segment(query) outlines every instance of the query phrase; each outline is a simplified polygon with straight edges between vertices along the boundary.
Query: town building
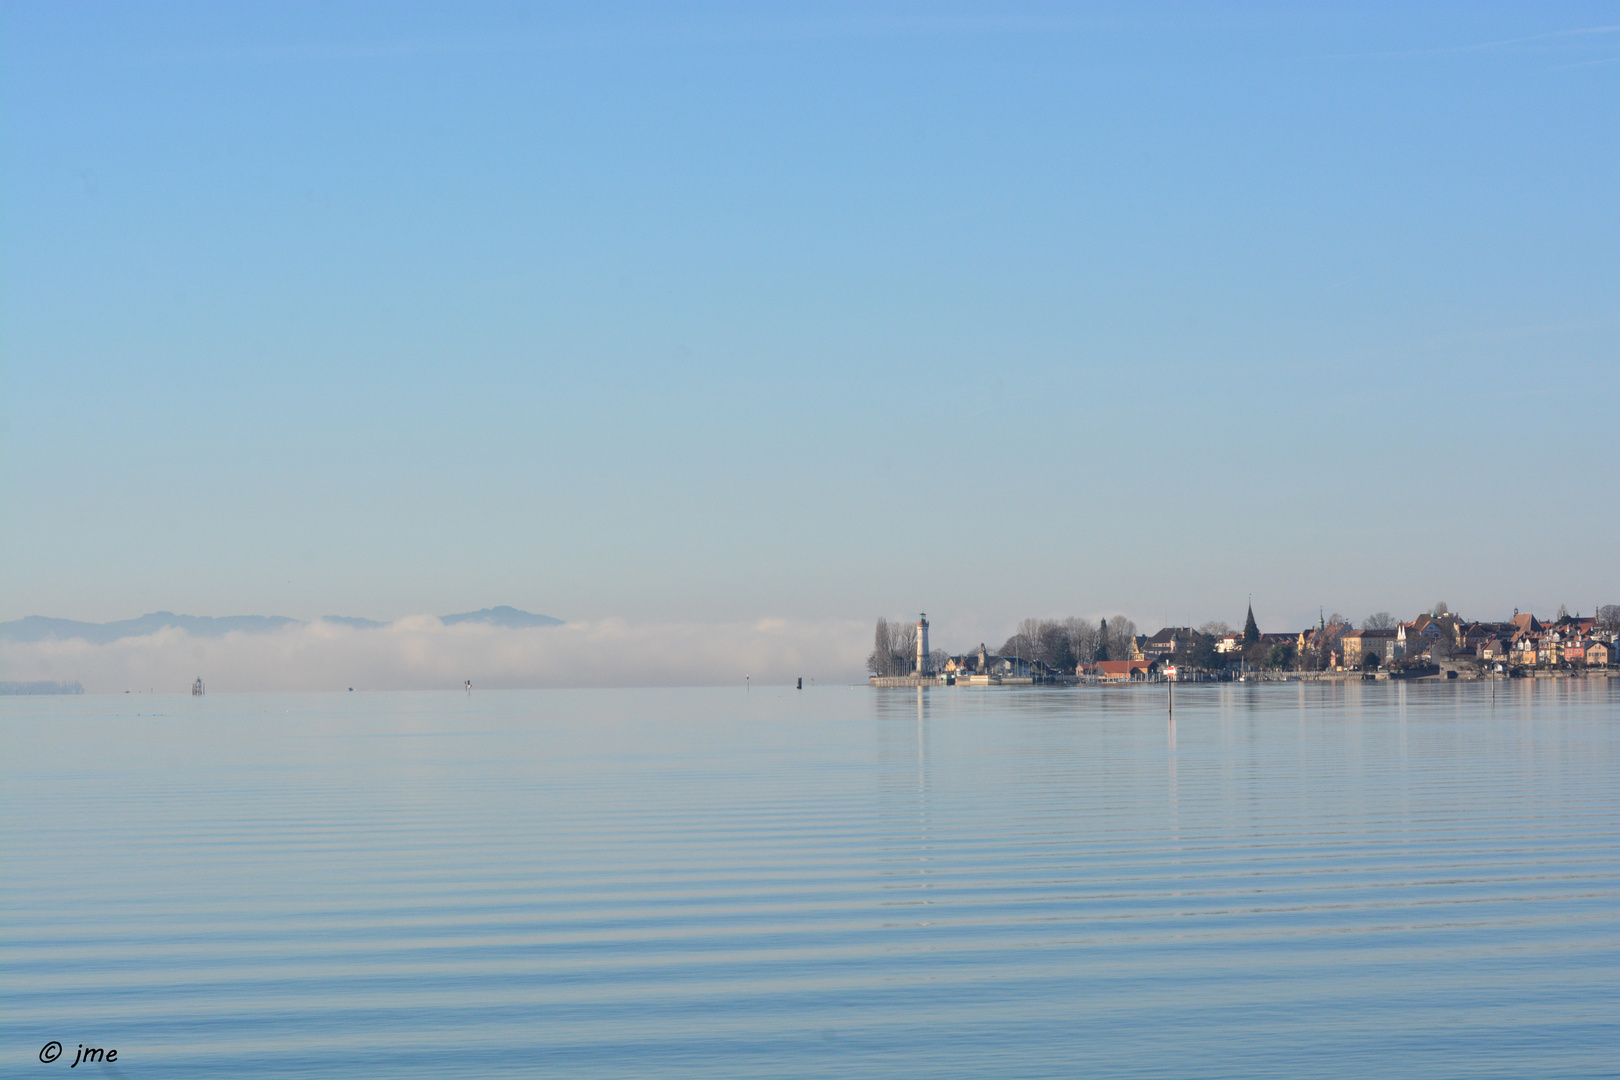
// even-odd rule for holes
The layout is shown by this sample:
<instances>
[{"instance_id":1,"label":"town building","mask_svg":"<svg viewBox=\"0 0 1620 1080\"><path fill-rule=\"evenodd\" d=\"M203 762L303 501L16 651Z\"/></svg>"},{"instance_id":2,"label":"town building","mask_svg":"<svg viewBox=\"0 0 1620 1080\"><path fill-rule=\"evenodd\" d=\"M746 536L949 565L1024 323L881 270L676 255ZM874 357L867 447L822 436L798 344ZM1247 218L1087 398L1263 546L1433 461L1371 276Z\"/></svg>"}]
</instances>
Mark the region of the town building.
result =
<instances>
[{"instance_id":1,"label":"town building","mask_svg":"<svg viewBox=\"0 0 1620 1080\"><path fill-rule=\"evenodd\" d=\"M1166 627L1144 640L1137 650L1141 659L1150 660L1164 659L1176 653L1190 648L1195 638L1195 631L1189 627Z\"/></svg>"},{"instance_id":2,"label":"town building","mask_svg":"<svg viewBox=\"0 0 1620 1080\"><path fill-rule=\"evenodd\" d=\"M1340 661L1342 667L1353 669L1363 667L1368 656L1377 656L1379 666L1387 666L1399 655L1397 645L1397 630L1393 629L1349 630L1340 635Z\"/></svg>"},{"instance_id":3,"label":"town building","mask_svg":"<svg viewBox=\"0 0 1620 1080\"><path fill-rule=\"evenodd\" d=\"M1401 655L1413 656L1423 654L1441 658L1450 656L1460 636L1461 620L1455 615L1449 613L1420 615L1410 623L1403 623L1398 626L1396 640Z\"/></svg>"}]
</instances>

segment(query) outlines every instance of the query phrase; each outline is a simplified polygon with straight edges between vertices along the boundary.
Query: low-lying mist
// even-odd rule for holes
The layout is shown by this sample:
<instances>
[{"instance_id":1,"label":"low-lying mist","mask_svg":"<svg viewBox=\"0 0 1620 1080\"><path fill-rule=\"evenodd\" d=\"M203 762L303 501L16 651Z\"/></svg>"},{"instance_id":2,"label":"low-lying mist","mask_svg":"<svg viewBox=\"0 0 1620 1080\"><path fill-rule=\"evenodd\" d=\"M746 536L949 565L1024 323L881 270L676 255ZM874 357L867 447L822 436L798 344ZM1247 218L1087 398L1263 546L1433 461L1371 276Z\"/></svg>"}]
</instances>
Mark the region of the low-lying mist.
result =
<instances>
[{"instance_id":1,"label":"low-lying mist","mask_svg":"<svg viewBox=\"0 0 1620 1080\"><path fill-rule=\"evenodd\" d=\"M519 688L712 685L751 681L760 684L863 681L872 630L865 622L833 620L809 621L770 618L744 623L634 623L614 618L548 627L513 628L476 623L445 624L434 616L411 616L372 629L321 620L260 632L201 637L175 627L98 644L79 638L0 642L0 676L16 681L49 680L81 682L88 693L156 690L182 693L200 676L210 692L285 690L442 689L459 687L468 679L478 688Z\"/></svg>"}]
</instances>

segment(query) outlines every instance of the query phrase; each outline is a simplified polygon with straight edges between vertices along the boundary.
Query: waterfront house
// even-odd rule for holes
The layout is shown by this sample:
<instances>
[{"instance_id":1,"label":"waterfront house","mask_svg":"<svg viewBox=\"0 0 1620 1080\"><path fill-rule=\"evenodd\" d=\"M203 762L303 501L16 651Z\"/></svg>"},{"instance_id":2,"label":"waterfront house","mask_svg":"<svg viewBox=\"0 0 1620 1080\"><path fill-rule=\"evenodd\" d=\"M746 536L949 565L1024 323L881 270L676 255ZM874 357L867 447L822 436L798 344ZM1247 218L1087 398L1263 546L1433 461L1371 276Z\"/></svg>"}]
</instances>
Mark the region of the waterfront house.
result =
<instances>
[{"instance_id":1,"label":"waterfront house","mask_svg":"<svg viewBox=\"0 0 1620 1080\"><path fill-rule=\"evenodd\" d=\"M995 659L994 655L989 653L984 643L980 644L978 651L972 653L949 657L943 670L949 675L990 674L991 661Z\"/></svg>"},{"instance_id":2,"label":"waterfront house","mask_svg":"<svg viewBox=\"0 0 1620 1080\"><path fill-rule=\"evenodd\" d=\"M1122 660L1120 661L1100 661L1090 665L1082 664L1077 668L1077 674L1084 676L1089 673L1095 677L1098 682L1121 682L1146 681L1157 677L1161 667L1157 661L1137 660Z\"/></svg>"},{"instance_id":3,"label":"waterfront house","mask_svg":"<svg viewBox=\"0 0 1620 1080\"><path fill-rule=\"evenodd\" d=\"M1397 655L1397 631L1393 629L1347 630L1340 639L1342 667L1353 669L1362 667L1367 656L1374 655L1378 657L1380 666L1387 666Z\"/></svg>"},{"instance_id":4,"label":"waterfront house","mask_svg":"<svg viewBox=\"0 0 1620 1080\"><path fill-rule=\"evenodd\" d=\"M1439 615L1423 614L1409 623L1402 623L1397 629L1397 646L1403 655L1427 654L1437 657L1448 656L1459 640L1460 618L1448 613Z\"/></svg>"},{"instance_id":5,"label":"waterfront house","mask_svg":"<svg viewBox=\"0 0 1620 1080\"><path fill-rule=\"evenodd\" d=\"M1320 658L1328 668L1340 666L1343 652L1342 636L1353 629L1347 622L1321 623L1318 628L1303 631L1298 635L1297 652L1301 658Z\"/></svg>"},{"instance_id":6,"label":"waterfront house","mask_svg":"<svg viewBox=\"0 0 1620 1080\"><path fill-rule=\"evenodd\" d=\"M1165 627L1143 641L1138 650L1141 659L1152 660L1165 658L1191 647L1195 634L1191 627Z\"/></svg>"},{"instance_id":7,"label":"waterfront house","mask_svg":"<svg viewBox=\"0 0 1620 1080\"><path fill-rule=\"evenodd\" d=\"M1001 655L991 658L991 672L1006 678L1032 678L1044 674L1047 669L1045 664L1028 658Z\"/></svg>"},{"instance_id":8,"label":"waterfront house","mask_svg":"<svg viewBox=\"0 0 1620 1080\"><path fill-rule=\"evenodd\" d=\"M1056 674L1045 662L1023 657L991 654L982 642L977 652L947 658L943 672L948 676L958 678L986 677L993 676L1002 681L1027 679L1035 681L1046 681Z\"/></svg>"}]
</instances>

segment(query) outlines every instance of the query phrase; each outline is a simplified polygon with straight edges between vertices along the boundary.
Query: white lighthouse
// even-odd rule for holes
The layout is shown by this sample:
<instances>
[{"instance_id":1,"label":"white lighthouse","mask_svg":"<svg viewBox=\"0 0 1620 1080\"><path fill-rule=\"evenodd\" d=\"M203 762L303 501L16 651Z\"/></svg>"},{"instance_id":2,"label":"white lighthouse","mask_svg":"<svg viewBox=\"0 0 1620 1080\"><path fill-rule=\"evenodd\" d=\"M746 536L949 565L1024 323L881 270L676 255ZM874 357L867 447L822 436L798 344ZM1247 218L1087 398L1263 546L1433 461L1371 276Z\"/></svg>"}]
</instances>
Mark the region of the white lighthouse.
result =
<instances>
[{"instance_id":1,"label":"white lighthouse","mask_svg":"<svg viewBox=\"0 0 1620 1080\"><path fill-rule=\"evenodd\" d=\"M917 645L916 672L918 676L929 674L928 667L929 660L928 625L925 612L919 616L916 626L916 641Z\"/></svg>"}]
</instances>

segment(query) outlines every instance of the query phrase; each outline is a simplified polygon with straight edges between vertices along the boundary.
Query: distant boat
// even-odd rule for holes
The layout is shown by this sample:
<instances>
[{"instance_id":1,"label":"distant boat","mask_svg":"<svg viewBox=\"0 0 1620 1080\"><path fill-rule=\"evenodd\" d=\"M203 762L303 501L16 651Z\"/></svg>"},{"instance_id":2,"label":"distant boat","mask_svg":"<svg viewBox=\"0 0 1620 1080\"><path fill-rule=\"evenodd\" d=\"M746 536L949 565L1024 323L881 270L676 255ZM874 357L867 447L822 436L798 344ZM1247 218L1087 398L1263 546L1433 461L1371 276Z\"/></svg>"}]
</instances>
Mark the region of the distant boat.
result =
<instances>
[{"instance_id":1,"label":"distant boat","mask_svg":"<svg viewBox=\"0 0 1620 1080\"><path fill-rule=\"evenodd\" d=\"M193 684L191 691L193 696L202 696L206 693L202 678L198 677Z\"/></svg>"}]
</instances>

